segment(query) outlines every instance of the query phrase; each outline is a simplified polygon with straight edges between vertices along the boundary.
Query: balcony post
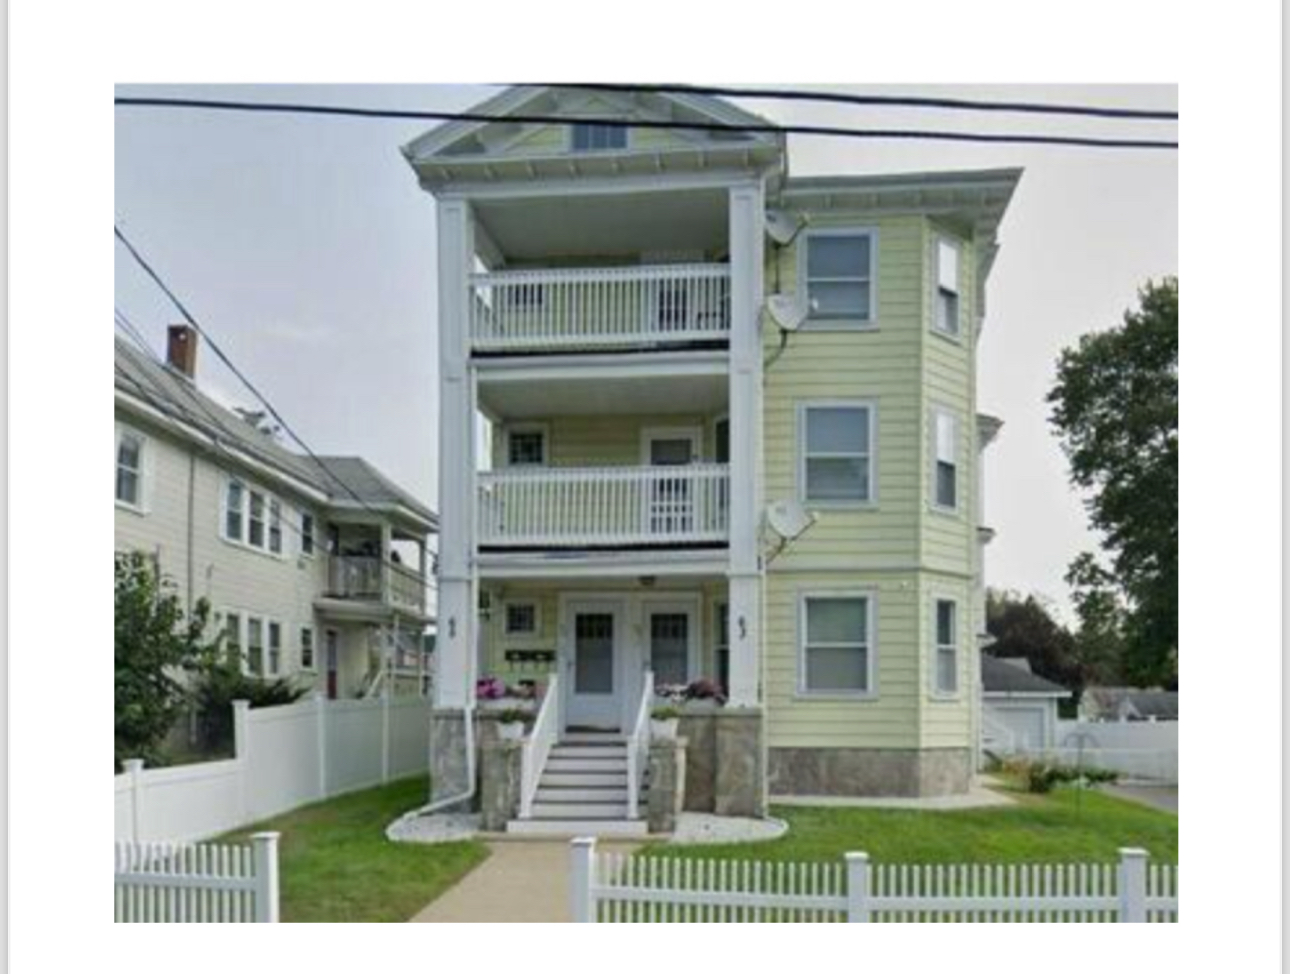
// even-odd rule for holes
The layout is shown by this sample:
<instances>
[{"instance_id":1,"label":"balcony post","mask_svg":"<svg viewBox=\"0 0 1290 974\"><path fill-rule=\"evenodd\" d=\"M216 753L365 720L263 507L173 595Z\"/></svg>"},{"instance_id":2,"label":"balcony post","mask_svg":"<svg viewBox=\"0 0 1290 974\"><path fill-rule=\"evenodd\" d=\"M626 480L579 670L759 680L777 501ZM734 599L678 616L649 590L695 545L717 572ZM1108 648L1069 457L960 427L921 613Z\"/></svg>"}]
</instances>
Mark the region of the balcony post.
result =
<instances>
[{"instance_id":1,"label":"balcony post","mask_svg":"<svg viewBox=\"0 0 1290 974\"><path fill-rule=\"evenodd\" d=\"M475 611L472 580L474 507L474 392L468 351L469 315L469 275L473 266L472 215L467 201L448 197L437 202L439 281L438 318L441 375L438 443L441 517L440 540L439 623L435 656L434 702L437 708L465 708L473 688L468 686L474 649Z\"/></svg>"},{"instance_id":2,"label":"balcony post","mask_svg":"<svg viewBox=\"0 0 1290 974\"><path fill-rule=\"evenodd\" d=\"M761 508L761 417L762 357L760 326L762 290L764 198L761 181L738 184L729 190L729 211L731 319L729 396L730 412L730 536L729 555L730 667L729 703L736 706L756 706L760 701L761 613L762 576L758 532Z\"/></svg>"}]
</instances>

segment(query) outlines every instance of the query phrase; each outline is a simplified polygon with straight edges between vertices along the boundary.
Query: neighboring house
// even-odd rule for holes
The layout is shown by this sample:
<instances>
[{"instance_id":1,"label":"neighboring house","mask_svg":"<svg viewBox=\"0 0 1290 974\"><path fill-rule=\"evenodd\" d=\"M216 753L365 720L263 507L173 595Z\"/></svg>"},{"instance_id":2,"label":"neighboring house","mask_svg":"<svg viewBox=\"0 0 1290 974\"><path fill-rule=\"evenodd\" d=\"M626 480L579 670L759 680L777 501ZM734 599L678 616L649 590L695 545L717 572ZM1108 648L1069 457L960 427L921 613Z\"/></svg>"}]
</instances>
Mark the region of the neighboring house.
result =
<instances>
[{"instance_id":1,"label":"neighboring house","mask_svg":"<svg viewBox=\"0 0 1290 974\"><path fill-rule=\"evenodd\" d=\"M1082 720L1091 721L1178 721L1178 693L1157 688L1151 689L1141 689L1122 687L1091 687L1084 689L1079 706L1079 715Z\"/></svg>"},{"instance_id":2,"label":"neighboring house","mask_svg":"<svg viewBox=\"0 0 1290 974\"><path fill-rule=\"evenodd\" d=\"M471 707L475 675L560 681L562 734L597 732L620 747L638 725L646 673L661 685L714 677L728 692L717 749L756 796L752 804L717 793L715 808L760 811L772 795L941 794L967 790L979 741L978 634L984 632L979 452L999 421L978 418L976 360L998 227L1021 174L1016 170L790 178L786 140L773 134L605 127L596 118L764 125L766 121L719 99L694 95L618 94L521 86L472 109L497 121L447 123L406 145L403 154L438 207L441 501L437 729ZM508 121L510 113L567 116L567 125ZM481 415L491 435L491 450L478 451L474 430ZM814 525L795 535L796 505L817 515ZM444 730L435 750L460 749L461 734ZM461 755L435 754L445 769Z\"/></svg>"},{"instance_id":3,"label":"neighboring house","mask_svg":"<svg viewBox=\"0 0 1290 974\"><path fill-rule=\"evenodd\" d=\"M388 687L397 693L424 693L426 665L421 636L432 619L426 603L427 538L439 528L437 516L359 457L319 457L318 462L283 449L271 435L202 394L194 382L197 334L183 325L169 331L167 365L118 338L115 349L115 545L118 552L140 550L153 557L189 609L199 597L210 601L215 624L242 653L247 673L268 678L285 677L336 698L370 695Z\"/></svg>"},{"instance_id":4,"label":"neighboring house","mask_svg":"<svg viewBox=\"0 0 1290 974\"><path fill-rule=\"evenodd\" d=\"M1057 746L1058 701L1072 697L1071 691L1032 672L1026 658L998 658L982 653L981 658L982 750L996 755L1010 753L1047 750Z\"/></svg>"}]
</instances>

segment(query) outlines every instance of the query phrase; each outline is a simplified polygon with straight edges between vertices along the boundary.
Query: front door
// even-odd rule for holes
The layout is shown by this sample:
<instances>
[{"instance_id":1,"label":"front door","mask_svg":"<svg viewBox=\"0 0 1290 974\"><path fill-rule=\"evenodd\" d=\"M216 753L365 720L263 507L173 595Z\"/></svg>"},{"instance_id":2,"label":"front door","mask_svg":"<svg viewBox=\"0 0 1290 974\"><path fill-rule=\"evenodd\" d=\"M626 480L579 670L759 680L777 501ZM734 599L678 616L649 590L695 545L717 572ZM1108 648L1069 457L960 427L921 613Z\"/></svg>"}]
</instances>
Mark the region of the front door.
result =
<instances>
[{"instance_id":1,"label":"front door","mask_svg":"<svg viewBox=\"0 0 1290 974\"><path fill-rule=\"evenodd\" d=\"M650 537L662 539L692 533L695 529L695 510L690 478L652 475L647 493L646 516L646 530ZM645 433L644 460L651 467L687 466L698 458L699 442L697 433L688 431L660 431Z\"/></svg>"},{"instance_id":2,"label":"front door","mask_svg":"<svg viewBox=\"0 0 1290 974\"><path fill-rule=\"evenodd\" d=\"M606 601L571 602L567 608L564 642L565 727L580 727L621 731L622 722L624 669L623 650L625 635L624 613L621 601Z\"/></svg>"}]
</instances>

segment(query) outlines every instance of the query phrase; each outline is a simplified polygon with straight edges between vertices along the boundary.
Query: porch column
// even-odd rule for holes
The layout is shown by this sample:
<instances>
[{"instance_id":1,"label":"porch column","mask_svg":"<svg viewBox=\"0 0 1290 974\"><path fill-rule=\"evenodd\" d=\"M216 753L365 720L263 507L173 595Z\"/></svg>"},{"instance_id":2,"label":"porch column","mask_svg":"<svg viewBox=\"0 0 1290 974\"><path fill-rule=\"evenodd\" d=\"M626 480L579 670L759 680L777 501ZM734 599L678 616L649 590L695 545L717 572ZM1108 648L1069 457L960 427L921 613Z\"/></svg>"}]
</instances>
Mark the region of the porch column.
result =
<instances>
[{"instance_id":1,"label":"porch column","mask_svg":"<svg viewBox=\"0 0 1290 974\"><path fill-rule=\"evenodd\" d=\"M465 200L448 198L437 203L439 276L438 323L440 340L439 471L440 538L439 619L435 656L434 704L436 708L464 708L471 699L470 685L476 610L473 587L474 427L473 393L468 344L469 284L473 250L470 206Z\"/></svg>"},{"instance_id":2,"label":"porch column","mask_svg":"<svg viewBox=\"0 0 1290 974\"><path fill-rule=\"evenodd\" d=\"M760 562L762 363L760 316L763 293L763 232L764 204L762 183L758 181L736 185L729 190L729 234L731 274L731 319L729 397L730 426L729 501L730 520L729 603L730 674L729 703L735 706L755 706L760 702L761 612L762 571Z\"/></svg>"}]
</instances>

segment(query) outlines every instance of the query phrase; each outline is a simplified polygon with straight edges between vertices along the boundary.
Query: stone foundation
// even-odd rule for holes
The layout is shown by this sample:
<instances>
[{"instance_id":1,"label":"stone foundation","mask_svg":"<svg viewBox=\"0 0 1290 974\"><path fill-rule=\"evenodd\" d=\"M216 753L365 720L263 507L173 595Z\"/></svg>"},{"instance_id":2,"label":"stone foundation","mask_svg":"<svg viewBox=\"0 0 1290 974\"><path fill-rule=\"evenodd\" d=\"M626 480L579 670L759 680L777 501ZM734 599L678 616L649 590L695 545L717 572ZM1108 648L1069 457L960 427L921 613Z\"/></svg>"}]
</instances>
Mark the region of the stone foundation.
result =
<instances>
[{"instance_id":1,"label":"stone foundation","mask_svg":"<svg viewBox=\"0 0 1290 974\"><path fill-rule=\"evenodd\" d=\"M649 754L648 827L650 833L670 833L675 831L677 819L684 807L687 751L685 738L669 740L655 740L651 742Z\"/></svg>"},{"instance_id":2,"label":"stone foundation","mask_svg":"<svg viewBox=\"0 0 1290 974\"><path fill-rule=\"evenodd\" d=\"M431 714L430 749L431 800L435 801L463 793L468 785L468 770L465 753L465 735L464 712L460 709L434 709Z\"/></svg>"},{"instance_id":3,"label":"stone foundation","mask_svg":"<svg viewBox=\"0 0 1290 974\"><path fill-rule=\"evenodd\" d=\"M522 742L517 740L492 740L480 745L480 807L483 830L491 832L505 831L507 823L518 816L522 783Z\"/></svg>"},{"instance_id":4,"label":"stone foundation","mask_svg":"<svg viewBox=\"0 0 1290 974\"><path fill-rule=\"evenodd\" d=\"M970 749L769 748L769 793L774 796L924 797L966 793L971 780L972 754Z\"/></svg>"},{"instance_id":5,"label":"stone foundation","mask_svg":"<svg viewBox=\"0 0 1290 974\"><path fill-rule=\"evenodd\" d=\"M764 713L758 708L717 707L692 704L683 708L678 735L687 741L686 755L684 809L688 811L755 817L764 816L766 807L764 728Z\"/></svg>"}]
</instances>

